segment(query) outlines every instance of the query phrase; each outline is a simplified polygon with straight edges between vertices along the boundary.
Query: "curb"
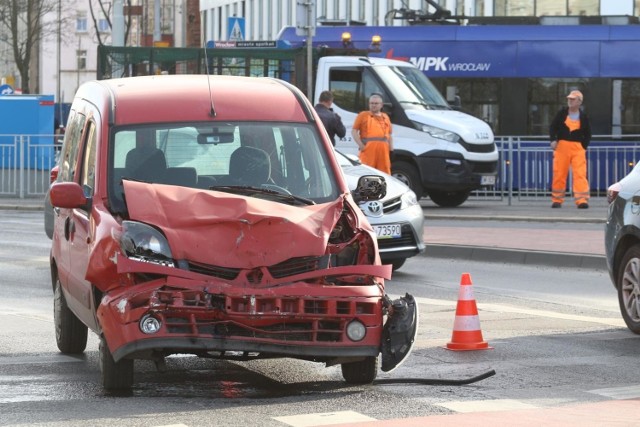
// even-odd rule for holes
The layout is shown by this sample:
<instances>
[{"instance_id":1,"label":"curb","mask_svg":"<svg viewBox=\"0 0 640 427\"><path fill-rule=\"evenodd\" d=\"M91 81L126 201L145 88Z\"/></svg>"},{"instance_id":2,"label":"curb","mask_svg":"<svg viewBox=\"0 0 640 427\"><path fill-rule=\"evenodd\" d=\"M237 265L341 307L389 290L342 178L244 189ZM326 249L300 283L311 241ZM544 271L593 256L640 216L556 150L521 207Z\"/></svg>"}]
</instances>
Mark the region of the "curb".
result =
<instances>
[{"instance_id":1,"label":"curb","mask_svg":"<svg viewBox=\"0 0 640 427\"><path fill-rule=\"evenodd\" d=\"M541 265L568 268L578 268L602 270L607 271L606 257L602 255L583 254L537 251L529 251L517 249L509 249L473 246L433 244L427 244L426 249L422 256L438 258L457 258L482 262L535 265Z\"/></svg>"},{"instance_id":2,"label":"curb","mask_svg":"<svg viewBox=\"0 0 640 427\"><path fill-rule=\"evenodd\" d=\"M492 221L515 222L549 222L572 223L579 223L602 224L606 223L606 218L563 217L547 217L517 216L506 216L498 214L494 215L449 215L426 213L424 215L425 220L445 220L478 221Z\"/></svg>"},{"instance_id":3,"label":"curb","mask_svg":"<svg viewBox=\"0 0 640 427\"><path fill-rule=\"evenodd\" d=\"M43 206L29 205L6 205L0 204L0 210L11 210L32 211L41 211L45 210Z\"/></svg>"}]
</instances>

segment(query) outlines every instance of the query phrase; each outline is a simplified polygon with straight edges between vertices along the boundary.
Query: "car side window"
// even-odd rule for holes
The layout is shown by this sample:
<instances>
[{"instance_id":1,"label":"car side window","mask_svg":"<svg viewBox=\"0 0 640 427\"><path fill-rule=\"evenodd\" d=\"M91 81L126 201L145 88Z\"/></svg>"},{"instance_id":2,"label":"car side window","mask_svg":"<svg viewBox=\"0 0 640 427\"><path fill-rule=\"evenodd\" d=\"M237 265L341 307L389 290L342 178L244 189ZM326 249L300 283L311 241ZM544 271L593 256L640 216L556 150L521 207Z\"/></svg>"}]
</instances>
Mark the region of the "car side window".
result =
<instances>
[{"instance_id":1,"label":"car side window","mask_svg":"<svg viewBox=\"0 0 640 427\"><path fill-rule=\"evenodd\" d=\"M82 114L76 113L69 119L63 150L60 161L59 180L64 182L75 181L78 164L78 152L81 142L80 140L86 117Z\"/></svg>"},{"instance_id":2,"label":"car side window","mask_svg":"<svg viewBox=\"0 0 640 427\"><path fill-rule=\"evenodd\" d=\"M96 150L96 126L94 122L89 122L85 134L85 148L84 152L81 176L81 184L85 192L85 196L92 196L94 192L95 180Z\"/></svg>"}]
</instances>

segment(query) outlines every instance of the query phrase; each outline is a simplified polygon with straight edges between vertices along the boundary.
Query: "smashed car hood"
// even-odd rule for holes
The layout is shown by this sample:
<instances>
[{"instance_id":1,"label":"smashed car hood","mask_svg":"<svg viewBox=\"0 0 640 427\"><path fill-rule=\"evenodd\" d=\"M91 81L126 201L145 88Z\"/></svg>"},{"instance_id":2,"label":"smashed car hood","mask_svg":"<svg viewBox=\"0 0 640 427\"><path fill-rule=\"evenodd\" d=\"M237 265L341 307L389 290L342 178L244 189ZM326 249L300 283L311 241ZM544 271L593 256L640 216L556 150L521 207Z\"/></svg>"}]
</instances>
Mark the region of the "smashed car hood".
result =
<instances>
[{"instance_id":1,"label":"smashed car hood","mask_svg":"<svg viewBox=\"0 0 640 427\"><path fill-rule=\"evenodd\" d=\"M325 254L330 233L340 216L344 202L342 198L330 203L306 206L296 206L250 197L183 187L123 180L124 190L130 219L153 225L162 230L168 240L174 259L185 259L201 263L238 268L251 268L278 263L294 257L319 256Z\"/></svg>"}]
</instances>

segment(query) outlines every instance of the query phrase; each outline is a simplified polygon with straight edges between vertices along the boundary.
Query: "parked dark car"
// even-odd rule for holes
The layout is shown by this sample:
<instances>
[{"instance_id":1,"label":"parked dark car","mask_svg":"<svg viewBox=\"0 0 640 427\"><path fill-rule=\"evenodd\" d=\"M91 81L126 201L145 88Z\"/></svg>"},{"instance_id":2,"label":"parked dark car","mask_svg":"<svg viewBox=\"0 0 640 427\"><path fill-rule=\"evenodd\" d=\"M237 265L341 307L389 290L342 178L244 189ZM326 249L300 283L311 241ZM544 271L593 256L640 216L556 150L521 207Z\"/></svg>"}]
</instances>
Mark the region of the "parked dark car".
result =
<instances>
[{"instance_id":1,"label":"parked dark car","mask_svg":"<svg viewBox=\"0 0 640 427\"><path fill-rule=\"evenodd\" d=\"M617 291L622 316L629 329L635 333L640 335L640 164L637 164L627 176L609 187L607 194L609 205L605 233L605 249L610 278Z\"/></svg>"}]
</instances>

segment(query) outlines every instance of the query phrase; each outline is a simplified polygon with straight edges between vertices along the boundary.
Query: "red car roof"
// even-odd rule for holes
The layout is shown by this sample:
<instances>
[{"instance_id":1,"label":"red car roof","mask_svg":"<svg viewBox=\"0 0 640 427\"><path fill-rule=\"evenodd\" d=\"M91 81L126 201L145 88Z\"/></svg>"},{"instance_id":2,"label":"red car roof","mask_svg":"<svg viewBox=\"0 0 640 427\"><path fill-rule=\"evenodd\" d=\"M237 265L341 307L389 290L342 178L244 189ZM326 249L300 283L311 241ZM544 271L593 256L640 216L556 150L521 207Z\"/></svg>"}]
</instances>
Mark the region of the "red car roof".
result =
<instances>
[{"instance_id":1,"label":"red car roof","mask_svg":"<svg viewBox=\"0 0 640 427\"><path fill-rule=\"evenodd\" d=\"M310 104L303 106L294 93L298 93L303 98L302 93L274 79L230 76L209 76L209 83L206 75L158 75L106 80L97 82L112 93L115 105L115 125L121 125L137 123L196 121L212 119L210 115L212 99L216 115L215 120L234 120L308 122L308 117L305 108L312 108Z\"/></svg>"}]
</instances>

